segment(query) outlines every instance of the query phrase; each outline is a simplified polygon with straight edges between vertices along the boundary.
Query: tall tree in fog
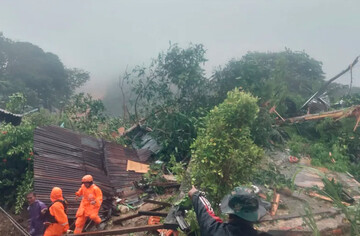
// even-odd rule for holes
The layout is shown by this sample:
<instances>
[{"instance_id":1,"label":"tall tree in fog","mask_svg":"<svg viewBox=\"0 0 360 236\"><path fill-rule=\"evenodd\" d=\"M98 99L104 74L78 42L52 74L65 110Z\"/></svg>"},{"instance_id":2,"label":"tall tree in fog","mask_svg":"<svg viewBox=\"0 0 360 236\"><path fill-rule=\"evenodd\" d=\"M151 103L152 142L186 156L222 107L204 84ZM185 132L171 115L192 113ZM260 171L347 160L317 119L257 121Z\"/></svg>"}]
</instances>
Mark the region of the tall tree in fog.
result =
<instances>
[{"instance_id":1,"label":"tall tree in fog","mask_svg":"<svg viewBox=\"0 0 360 236\"><path fill-rule=\"evenodd\" d=\"M282 114L294 115L296 111L324 82L324 76L321 63L303 52L294 52L288 49L282 52L270 53L251 52L245 55L239 60L232 59L225 67L216 71L213 80L214 85L219 102L223 101L228 91L236 87L240 87L256 96L260 97L260 103L270 102L273 105L277 105Z\"/></svg>"},{"instance_id":2,"label":"tall tree in fog","mask_svg":"<svg viewBox=\"0 0 360 236\"><path fill-rule=\"evenodd\" d=\"M46 108L51 108L51 106L58 106L60 102L66 102L77 88L84 84L89 78L88 72L78 69L66 69L56 54L45 52L39 47L27 42L15 42L6 38L0 33L0 92L2 101L11 94L18 92L22 92L27 98L29 105L36 106L42 105Z\"/></svg>"},{"instance_id":3,"label":"tall tree in fog","mask_svg":"<svg viewBox=\"0 0 360 236\"><path fill-rule=\"evenodd\" d=\"M195 120L202 114L201 112L209 107L209 83L202 67L206 61L205 56L205 50L203 45L191 45L187 48L183 49L176 45L171 45L167 52L160 53L156 59L154 59L148 68L139 66L135 68L128 78L135 95L131 101L134 121L138 121L145 118L147 122L153 130L152 134L163 147L161 155L164 159L168 159L172 153L179 160L189 157L189 147L193 139L196 135Z\"/></svg>"}]
</instances>

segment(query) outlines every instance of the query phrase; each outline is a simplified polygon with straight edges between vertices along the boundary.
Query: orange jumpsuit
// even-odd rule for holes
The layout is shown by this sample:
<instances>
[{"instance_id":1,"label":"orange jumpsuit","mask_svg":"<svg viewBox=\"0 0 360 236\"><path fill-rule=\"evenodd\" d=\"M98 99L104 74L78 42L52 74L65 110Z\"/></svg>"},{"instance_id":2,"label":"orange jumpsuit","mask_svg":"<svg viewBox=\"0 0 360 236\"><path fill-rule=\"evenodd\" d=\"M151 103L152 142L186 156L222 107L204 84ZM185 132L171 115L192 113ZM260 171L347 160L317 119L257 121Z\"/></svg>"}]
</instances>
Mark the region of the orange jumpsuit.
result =
<instances>
[{"instance_id":1,"label":"orange jumpsuit","mask_svg":"<svg viewBox=\"0 0 360 236\"><path fill-rule=\"evenodd\" d=\"M44 236L59 236L63 234L64 233L66 233L69 228L68 220L67 216L65 212L64 205L60 202L55 202L57 200L64 200L63 196L62 195L62 189L57 187L54 187L51 192L50 197L51 201L56 203L54 203L49 209L49 211L51 215L55 217L57 223L52 223L47 227L45 231Z\"/></svg>"},{"instance_id":2,"label":"orange jumpsuit","mask_svg":"<svg viewBox=\"0 0 360 236\"><path fill-rule=\"evenodd\" d=\"M82 184L79 190L75 193L77 197L83 196L83 197L78 210L76 214L77 220L76 218L74 234L81 233L84 226L88 217L92 220L97 224L101 223L101 219L98 215L98 212L101 206L103 198L101 189L93 183L89 188L86 188L84 184Z\"/></svg>"}]
</instances>

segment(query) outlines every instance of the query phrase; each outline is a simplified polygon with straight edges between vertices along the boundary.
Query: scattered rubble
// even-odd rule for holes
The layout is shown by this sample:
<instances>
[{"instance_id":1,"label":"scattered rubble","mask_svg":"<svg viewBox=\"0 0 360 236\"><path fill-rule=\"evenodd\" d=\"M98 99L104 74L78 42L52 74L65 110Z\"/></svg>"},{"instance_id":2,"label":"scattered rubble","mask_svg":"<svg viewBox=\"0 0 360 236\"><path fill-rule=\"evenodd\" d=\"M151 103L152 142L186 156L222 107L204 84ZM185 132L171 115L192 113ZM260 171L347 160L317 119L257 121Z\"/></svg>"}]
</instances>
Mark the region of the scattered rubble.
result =
<instances>
[{"instance_id":1,"label":"scattered rubble","mask_svg":"<svg viewBox=\"0 0 360 236\"><path fill-rule=\"evenodd\" d=\"M58 127L51 126L39 128L35 131L34 144L35 155L34 170L35 190L41 200L47 200L52 186L58 186L63 188L65 197L70 201L69 218L74 219L76 209L79 203L75 201L73 193L77 190L81 177L86 174L93 174L96 183L103 189L104 197L104 202L101 213L104 218L108 219L106 231L93 232L87 235L111 235L123 233L137 232L136 235L143 235L141 231L174 230L181 226L186 229L186 222L177 214L177 210L160 198L154 200L148 199L155 196L147 191L146 187L141 184L142 175L148 171L149 165L145 162L151 153L144 150L140 152L98 139ZM297 188L296 192L286 188L268 190L269 186L259 186L259 196L271 201L272 206L270 212L264 216L257 226L259 230L269 232L275 235L311 235L311 231L304 223L303 218L306 214L304 207L307 203L310 207L319 230L325 235L339 234L344 236L350 228L341 212L333 206L331 199L308 189L313 187L324 188L322 180L317 171L321 171L331 178L341 183L349 198L357 201L360 197L359 184L350 174L333 172L323 168L318 168L316 172L311 169L311 162L310 158L291 157L288 152L275 151L267 153L267 159L265 165L272 163L279 169L280 173L293 180ZM164 175L161 181L154 181L150 185L173 188L169 193L162 196L169 198L180 186L173 175ZM161 217L166 218L165 223L160 223L149 225L148 217ZM353 203L344 202L347 206ZM175 234L172 231L165 231ZM92 230L91 225L88 230Z\"/></svg>"},{"instance_id":2,"label":"scattered rubble","mask_svg":"<svg viewBox=\"0 0 360 236\"><path fill-rule=\"evenodd\" d=\"M345 216L341 213L340 209L335 208L330 198L309 190L310 188L317 187L321 189L325 187L321 177L318 173L322 173L335 181L340 182L344 190L353 199L360 199L360 183L356 181L353 177L345 173L339 173L331 171L325 168L312 169L308 158L300 158L299 163L292 163L288 161L289 153L285 152L276 151L267 153L267 158L266 162L275 164L281 172L289 178L294 178L294 183L297 187L297 191L285 193L279 190L276 194L280 194L280 198L279 207L275 215L269 214L263 217L257 228L262 231L266 231L274 235L312 235L312 232L304 222L302 217L306 216L305 207L307 205L311 208L314 219L321 235L349 235L350 225L346 221ZM273 191L262 187L263 192ZM349 202L343 202L344 205L349 206Z\"/></svg>"}]
</instances>

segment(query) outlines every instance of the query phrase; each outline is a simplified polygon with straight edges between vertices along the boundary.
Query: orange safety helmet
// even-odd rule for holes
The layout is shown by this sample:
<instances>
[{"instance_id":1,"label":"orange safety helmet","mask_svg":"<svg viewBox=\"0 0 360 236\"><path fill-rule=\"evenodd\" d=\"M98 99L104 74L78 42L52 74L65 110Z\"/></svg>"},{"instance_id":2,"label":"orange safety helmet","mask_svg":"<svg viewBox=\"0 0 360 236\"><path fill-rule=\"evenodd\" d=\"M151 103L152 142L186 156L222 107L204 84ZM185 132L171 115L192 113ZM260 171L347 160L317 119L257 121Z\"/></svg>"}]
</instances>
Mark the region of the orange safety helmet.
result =
<instances>
[{"instance_id":1,"label":"orange safety helmet","mask_svg":"<svg viewBox=\"0 0 360 236\"><path fill-rule=\"evenodd\" d=\"M62 189L58 187L53 187L52 192L51 190L50 198L52 202L55 202L57 200L64 200L63 197L62 193Z\"/></svg>"},{"instance_id":2,"label":"orange safety helmet","mask_svg":"<svg viewBox=\"0 0 360 236\"><path fill-rule=\"evenodd\" d=\"M82 183L91 182L93 182L93 177L90 175L85 175L84 177L83 175L82 182Z\"/></svg>"}]
</instances>

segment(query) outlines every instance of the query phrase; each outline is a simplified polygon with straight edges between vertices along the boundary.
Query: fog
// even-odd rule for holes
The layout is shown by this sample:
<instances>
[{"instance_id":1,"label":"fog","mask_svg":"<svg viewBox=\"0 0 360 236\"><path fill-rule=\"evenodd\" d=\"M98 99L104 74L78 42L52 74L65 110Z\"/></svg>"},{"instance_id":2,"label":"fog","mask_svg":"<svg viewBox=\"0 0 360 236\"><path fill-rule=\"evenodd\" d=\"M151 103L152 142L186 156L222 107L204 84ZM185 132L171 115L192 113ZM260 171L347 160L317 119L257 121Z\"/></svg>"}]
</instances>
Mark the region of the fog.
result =
<instances>
[{"instance_id":1,"label":"fog","mask_svg":"<svg viewBox=\"0 0 360 236\"><path fill-rule=\"evenodd\" d=\"M115 81L127 66L131 68L138 64L148 64L151 58L156 57L159 52L168 48L170 42L186 47L190 42L203 44L207 49L208 64L204 65L209 76L214 68L225 63L232 58L239 58L249 51L279 51L288 48L295 51L305 51L312 57L323 62L323 68L328 79L347 67L360 52L360 1L278 1L244 1L234 0L212 1L183 1L157 0L148 1L90 0L51 0L12 0L7 1L3 0L0 4L0 29L6 37L14 40L31 42L45 50L57 54L67 67L79 67L90 72L91 80L84 89L99 97L103 95L108 81ZM354 72L354 86L360 86L360 71L358 66ZM349 74L338 81L349 83Z\"/></svg>"}]
</instances>

